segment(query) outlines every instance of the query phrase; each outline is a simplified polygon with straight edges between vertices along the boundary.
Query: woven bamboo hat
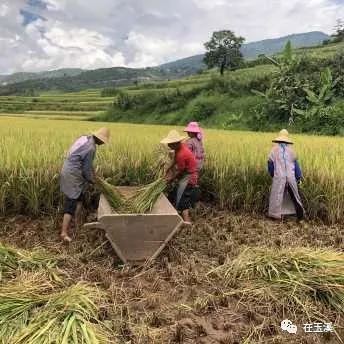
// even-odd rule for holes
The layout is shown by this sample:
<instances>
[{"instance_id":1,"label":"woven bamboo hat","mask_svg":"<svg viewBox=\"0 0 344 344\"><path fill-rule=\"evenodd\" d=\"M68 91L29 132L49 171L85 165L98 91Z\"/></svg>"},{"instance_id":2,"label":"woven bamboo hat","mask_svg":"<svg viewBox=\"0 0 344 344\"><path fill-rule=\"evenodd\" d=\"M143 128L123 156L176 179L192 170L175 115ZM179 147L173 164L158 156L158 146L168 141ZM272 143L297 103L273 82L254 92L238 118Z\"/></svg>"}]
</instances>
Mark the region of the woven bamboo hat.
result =
<instances>
[{"instance_id":1,"label":"woven bamboo hat","mask_svg":"<svg viewBox=\"0 0 344 344\"><path fill-rule=\"evenodd\" d=\"M92 135L96 137L100 140L105 144L109 142L110 138L110 132L108 128L100 128L100 129L92 133Z\"/></svg>"},{"instance_id":2,"label":"woven bamboo hat","mask_svg":"<svg viewBox=\"0 0 344 344\"><path fill-rule=\"evenodd\" d=\"M160 143L164 144L168 144L175 143L183 141L186 137L181 135L175 130L171 130L165 138L160 141Z\"/></svg>"},{"instance_id":3,"label":"woven bamboo hat","mask_svg":"<svg viewBox=\"0 0 344 344\"><path fill-rule=\"evenodd\" d=\"M282 129L279 133L279 136L273 140L271 141L273 142L280 143L284 143L293 144L293 141L289 138L289 134L287 130L286 129Z\"/></svg>"}]
</instances>

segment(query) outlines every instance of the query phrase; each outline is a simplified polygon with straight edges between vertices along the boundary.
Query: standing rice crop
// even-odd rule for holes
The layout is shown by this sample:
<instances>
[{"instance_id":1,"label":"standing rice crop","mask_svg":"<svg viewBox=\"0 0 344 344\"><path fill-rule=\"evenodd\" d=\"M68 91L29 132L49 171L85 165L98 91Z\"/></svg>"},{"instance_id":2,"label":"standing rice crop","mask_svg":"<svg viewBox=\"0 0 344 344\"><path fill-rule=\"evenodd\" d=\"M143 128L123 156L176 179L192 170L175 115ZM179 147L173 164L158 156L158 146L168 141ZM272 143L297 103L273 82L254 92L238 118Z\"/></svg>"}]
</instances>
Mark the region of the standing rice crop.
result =
<instances>
[{"instance_id":1,"label":"standing rice crop","mask_svg":"<svg viewBox=\"0 0 344 344\"><path fill-rule=\"evenodd\" d=\"M16 213L34 215L55 213L60 201L60 194L58 178L65 154L75 138L99 128L105 124L73 121L50 121L0 117L0 214ZM271 180L266 170L267 156L272 145L271 140L275 137L275 133L259 133L216 130L207 130L205 144L207 157L200 179L202 193L211 195L214 202L227 209L248 212L262 213L266 211ZM304 182L301 189L307 214L312 218L319 218L331 223L343 222L344 202L344 188L342 174L343 168L344 138L301 135L292 135L304 175ZM107 123L114 139L107 147L101 147L97 153L96 163L99 167L99 174L110 179L113 185L147 185L158 178L156 165L159 155L156 151L157 143L171 128L166 126L156 126ZM22 144L18 145L18 136Z\"/></svg>"}]
</instances>

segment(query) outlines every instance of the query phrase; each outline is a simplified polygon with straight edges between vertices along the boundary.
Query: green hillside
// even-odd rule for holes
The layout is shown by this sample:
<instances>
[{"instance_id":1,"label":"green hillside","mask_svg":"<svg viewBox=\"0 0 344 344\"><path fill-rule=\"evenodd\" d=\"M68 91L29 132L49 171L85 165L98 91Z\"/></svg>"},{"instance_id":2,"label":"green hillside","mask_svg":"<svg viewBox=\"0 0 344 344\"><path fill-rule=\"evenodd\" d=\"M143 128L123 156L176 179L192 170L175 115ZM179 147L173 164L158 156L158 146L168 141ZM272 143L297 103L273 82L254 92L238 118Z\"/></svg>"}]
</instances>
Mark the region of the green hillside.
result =
<instances>
[{"instance_id":1,"label":"green hillside","mask_svg":"<svg viewBox=\"0 0 344 344\"><path fill-rule=\"evenodd\" d=\"M103 88L91 89L94 84L101 84L105 79L111 81L114 77L123 79L129 70L122 68L107 69L83 72L77 76L69 78L71 88L86 84L91 86L87 90L67 93L55 90L29 96L0 96L0 114L7 115L61 119L76 118L85 120L183 125L189 121L196 120L206 127L248 130L272 130L291 125L294 131L323 133L324 134L344 134L344 80L342 76L344 65L344 43L313 48L292 50L288 53L282 53L275 57L276 61L261 57L248 63L242 69L226 73L222 78L217 70L204 71L195 75L173 80L164 80L156 81L156 69L148 68L143 70L147 78L135 84L108 87L106 83ZM133 79L137 76L137 70L133 69L130 74ZM49 80L65 82L65 77ZM19 85L37 82L33 80Z\"/></svg>"},{"instance_id":2,"label":"green hillside","mask_svg":"<svg viewBox=\"0 0 344 344\"><path fill-rule=\"evenodd\" d=\"M113 68L107 68L88 71L84 71L75 76L68 76L27 80L23 82L4 85L0 88L0 95L18 95L25 94L29 89L38 92L56 90L69 92L85 90L91 88L100 88L111 85L125 85L132 84L137 81L153 80L157 80L161 79L165 76L165 72L157 68L132 69L132 68L115 67Z\"/></svg>"},{"instance_id":3,"label":"green hillside","mask_svg":"<svg viewBox=\"0 0 344 344\"><path fill-rule=\"evenodd\" d=\"M32 73L22 72L16 73L0 78L1 83L9 84L16 83L24 82L30 80L40 79L51 78L69 77L78 75L84 70L80 69L67 68L63 69L60 69L51 71L47 71L36 73Z\"/></svg>"},{"instance_id":4,"label":"green hillside","mask_svg":"<svg viewBox=\"0 0 344 344\"><path fill-rule=\"evenodd\" d=\"M201 122L204 126L228 129L259 130L275 130L282 126L292 125L294 130L318 132L329 134L344 134L344 92L344 82L341 71L344 67L344 44L333 44L317 48L294 50L288 62L283 54L276 57L279 67L271 63L264 57L250 63L250 67L227 73L221 78L215 70L173 81L156 83L146 83L121 89L111 108L105 115L98 117L99 120L142 123L184 124L189 121L194 120ZM330 76L324 75L328 67Z\"/></svg>"},{"instance_id":5,"label":"green hillside","mask_svg":"<svg viewBox=\"0 0 344 344\"><path fill-rule=\"evenodd\" d=\"M331 37L321 32L311 32L307 33L290 35L274 39L270 39L254 42L247 43L242 45L241 51L245 59L250 60L258 58L260 54L271 55L281 52L288 41L290 41L294 48L307 48L321 45L323 41L328 39ZM190 70L193 74L197 73L200 70L205 68L203 61L204 54L200 54L165 64L160 66L162 68L171 71L183 73L187 76Z\"/></svg>"}]
</instances>

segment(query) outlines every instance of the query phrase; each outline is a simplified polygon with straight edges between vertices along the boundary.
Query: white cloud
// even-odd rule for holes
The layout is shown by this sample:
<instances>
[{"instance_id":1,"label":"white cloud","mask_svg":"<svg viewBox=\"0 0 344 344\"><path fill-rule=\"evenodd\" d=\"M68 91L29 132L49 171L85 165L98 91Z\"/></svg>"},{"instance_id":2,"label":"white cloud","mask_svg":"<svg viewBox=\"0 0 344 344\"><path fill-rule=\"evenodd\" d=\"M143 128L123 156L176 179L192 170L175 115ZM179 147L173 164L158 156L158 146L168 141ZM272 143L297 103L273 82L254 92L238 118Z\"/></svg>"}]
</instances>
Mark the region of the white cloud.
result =
<instances>
[{"instance_id":1,"label":"white cloud","mask_svg":"<svg viewBox=\"0 0 344 344\"><path fill-rule=\"evenodd\" d=\"M66 6L67 0L46 0L45 3L47 4L48 10L58 11L63 10Z\"/></svg>"},{"instance_id":2,"label":"white cloud","mask_svg":"<svg viewBox=\"0 0 344 344\"><path fill-rule=\"evenodd\" d=\"M0 0L0 51L0 73L25 70L54 69L64 67L98 68L122 65L136 67L155 65L203 52L203 43L209 39L213 30L230 29L243 36L249 41L278 37L292 33L305 32L317 30L330 33L337 18L344 17L344 3L340 0L178 0L171 1L151 0L97 0L97 2L81 0L41 0L47 6L29 6L27 0ZM22 23L21 8L47 19L38 19L24 27Z\"/></svg>"},{"instance_id":3,"label":"white cloud","mask_svg":"<svg viewBox=\"0 0 344 344\"><path fill-rule=\"evenodd\" d=\"M6 16L9 11L9 5L6 3L4 3L0 5L0 17L2 17Z\"/></svg>"},{"instance_id":4,"label":"white cloud","mask_svg":"<svg viewBox=\"0 0 344 344\"><path fill-rule=\"evenodd\" d=\"M45 32L43 35L41 32L43 21L39 20L28 25L26 30L30 36L36 38L37 44L44 57L41 56L31 57L24 62L23 69L43 69L61 68L85 68L83 69L93 68L110 67L116 65L124 65L125 61L123 56L120 52L106 53L107 48L111 47L112 41L108 38L97 32L85 29L85 28L66 27L63 23L58 21L45 25Z\"/></svg>"}]
</instances>

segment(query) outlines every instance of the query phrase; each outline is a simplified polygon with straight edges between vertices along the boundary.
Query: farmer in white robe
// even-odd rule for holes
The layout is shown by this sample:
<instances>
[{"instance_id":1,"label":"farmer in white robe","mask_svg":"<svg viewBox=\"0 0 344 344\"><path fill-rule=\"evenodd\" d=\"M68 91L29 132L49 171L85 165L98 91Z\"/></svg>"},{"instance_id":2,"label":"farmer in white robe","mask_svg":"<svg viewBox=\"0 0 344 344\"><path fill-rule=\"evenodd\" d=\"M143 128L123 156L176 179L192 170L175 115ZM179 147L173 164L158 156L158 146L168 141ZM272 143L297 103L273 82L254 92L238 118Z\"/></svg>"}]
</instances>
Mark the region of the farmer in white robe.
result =
<instances>
[{"instance_id":1,"label":"farmer in white robe","mask_svg":"<svg viewBox=\"0 0 344 344\"><path fill-rule=\"evenodd\" d=\"M273 140L276 144L272 149L269 155L268 162L268 169L269 173L273 179L269 203L269 217L276 219L282 219L282 215L296 215L299 222L304 218L304 210L301 199L299 194L298 185L302 178L302 173L295 153L291 146L294 142L287 136L289 135L287 130L283 129L275 140Z\"/></svg>"}]
</instances>

